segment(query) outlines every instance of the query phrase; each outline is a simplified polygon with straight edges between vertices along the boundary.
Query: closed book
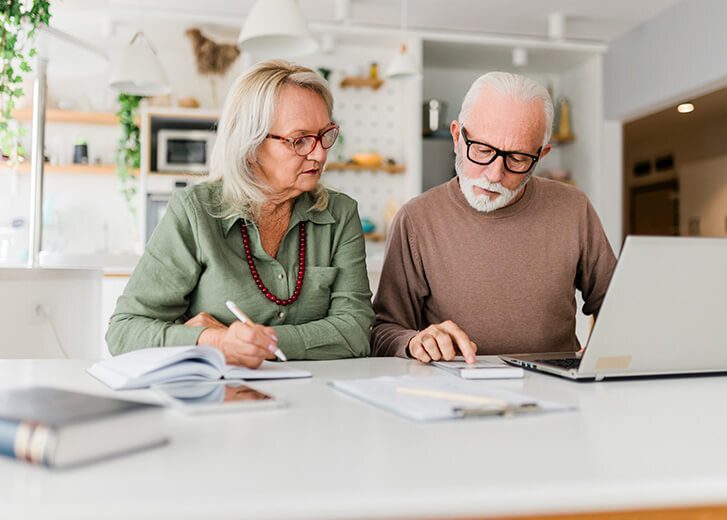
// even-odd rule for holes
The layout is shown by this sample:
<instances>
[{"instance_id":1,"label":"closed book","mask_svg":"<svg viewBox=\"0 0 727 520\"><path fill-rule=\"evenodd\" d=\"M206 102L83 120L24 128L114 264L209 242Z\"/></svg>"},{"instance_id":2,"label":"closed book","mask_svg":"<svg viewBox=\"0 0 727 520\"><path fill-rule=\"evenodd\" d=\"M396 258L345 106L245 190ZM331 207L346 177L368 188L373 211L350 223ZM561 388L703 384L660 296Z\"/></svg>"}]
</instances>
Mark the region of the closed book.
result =
<instances>
[{"instance_id":1,"label":"closed book","mask_svg":"<svg viewBox=\"0 0 727 520\"><path fill-rule=\"evenodd\" d=\"M77 465L153 446L164 444L168 440L163 423L164 408L157 405L140 403L47 387L29 387L0 391L0 454L36 464L59 468Z\"/></svg>"},{"instance_id":2,"label":"closed book","mask_svg":"<svg viewBox=\"0 0 727 520\"><path fill-rule=\"evenodd\" d=\"M520 378L524 377L524 371L522 368L509 365L495 357L491 356L477 356L475 363L469 364L465 362L462 358L457 358L452 361L433 361L432 364L440 368L456 375L464 379L497 379Z\"/></svg>"},{"instance_id":3,"label":"closed book","mask_svg":"<svg viewBox=\"0 0 727 520\"><path fill-rule=\"evenodd\" d=\"M152 385L173 383L187 381L242 380L252 380L302 378L311 377L311 372L292 368L284 364L266 361L259 367L254 369L226 364L223 354L215 348L204 346L179 346L175 347L160 347L141 349L98 362L88 369L87 372L114 390L122 390L146 388Z\"/></svg>"}]
</instances>

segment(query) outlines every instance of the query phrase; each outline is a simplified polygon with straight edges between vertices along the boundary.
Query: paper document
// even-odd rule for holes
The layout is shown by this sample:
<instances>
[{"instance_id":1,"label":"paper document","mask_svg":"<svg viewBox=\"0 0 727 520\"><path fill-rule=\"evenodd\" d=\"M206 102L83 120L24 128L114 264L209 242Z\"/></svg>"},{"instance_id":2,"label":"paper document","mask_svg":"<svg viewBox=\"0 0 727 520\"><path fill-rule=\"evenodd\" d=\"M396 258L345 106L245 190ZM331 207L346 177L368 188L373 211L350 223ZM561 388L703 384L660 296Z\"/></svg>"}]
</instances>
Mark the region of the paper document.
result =
<instances>
[{"instance_id":1,"label":"paper document","mask_svg":"<svg viewBox=\"0 0 727 520\"><path fill-rule=\"evenodd\" d=\"M504 416L573 409L560 403L538 399L517 392L481 386L481 383L456 379L445 375L431 377L395 376L348 380L337 380L330 383L336 389L374 405L415 421L434 421L486 416Z\"/></svg>"}]
</instances>

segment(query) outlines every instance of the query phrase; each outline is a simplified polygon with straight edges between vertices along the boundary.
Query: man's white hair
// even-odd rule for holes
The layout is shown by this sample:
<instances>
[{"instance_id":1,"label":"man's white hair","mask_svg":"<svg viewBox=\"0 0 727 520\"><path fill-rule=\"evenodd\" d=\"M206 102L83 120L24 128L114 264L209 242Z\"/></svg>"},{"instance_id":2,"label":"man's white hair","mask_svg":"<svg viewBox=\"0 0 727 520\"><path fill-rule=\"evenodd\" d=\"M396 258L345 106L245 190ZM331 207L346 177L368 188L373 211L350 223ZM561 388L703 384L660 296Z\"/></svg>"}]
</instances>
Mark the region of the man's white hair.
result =
<instances>
[{"instance_id":1,"label":"man's white hair","mask_svg":"<svg viewBox=\"0 0 727 520\"><path fill-rule=\"evenodd\" d=\"M552 132L554 113L553 103L547 89L533 79L520 75L506 72L495 71L484 74L474 81L464 98L458 118L463 125L469 118L472 106L484 89L491 88L502 94L511 96L524 101L540 100L543 104L545 120L545 132L543 140L543 146L549 143Z\"/></svg>"}]
</instances>

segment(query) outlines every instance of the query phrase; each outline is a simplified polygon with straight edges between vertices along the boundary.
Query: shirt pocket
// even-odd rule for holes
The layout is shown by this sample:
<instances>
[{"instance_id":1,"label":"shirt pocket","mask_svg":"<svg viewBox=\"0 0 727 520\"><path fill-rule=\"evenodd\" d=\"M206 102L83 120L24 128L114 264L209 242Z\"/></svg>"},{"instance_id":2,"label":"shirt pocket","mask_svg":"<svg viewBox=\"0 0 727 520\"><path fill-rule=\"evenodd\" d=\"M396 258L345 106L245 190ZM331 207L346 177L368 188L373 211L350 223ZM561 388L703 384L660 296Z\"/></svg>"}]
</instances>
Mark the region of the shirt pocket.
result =
<instances>
[{"instance_id":1,"label":"shirt pocket","mask_svg":"<svg viewBox=\"0 0 727 520\"><path fill-rule=\"evenodd\" d=\"M327 267L313 266L306 268L300 299L297 302L299 306L296 321L300 324L324 318L328 315L330 304L331 288L339 272L339 267Z\"/></svg>"}]
</instances>

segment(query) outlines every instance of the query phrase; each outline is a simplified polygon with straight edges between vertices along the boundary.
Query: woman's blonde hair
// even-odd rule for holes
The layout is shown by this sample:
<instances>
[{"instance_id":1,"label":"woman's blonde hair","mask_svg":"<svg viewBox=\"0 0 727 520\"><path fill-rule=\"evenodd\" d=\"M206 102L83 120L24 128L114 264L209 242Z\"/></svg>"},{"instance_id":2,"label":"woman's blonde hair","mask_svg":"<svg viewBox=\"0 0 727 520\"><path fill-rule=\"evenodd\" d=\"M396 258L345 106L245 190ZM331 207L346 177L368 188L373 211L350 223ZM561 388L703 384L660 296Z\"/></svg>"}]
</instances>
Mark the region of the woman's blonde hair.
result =
<instances>
[{"instance_id":1,"label":"woman's blonde hair","mask_svg":"<svg viewBox=\"0 0 727 520\"><path fill-rule=\"evenodd\" d=\"M255 157L258 148L263 142L273 123L276 105L282 88L287 85L293 85L310 90L320 95L327 107L330 119L333 111L333 98L326 82L320 75L311 69L293 64L283 60L270 60L259 63L236 79L227 97L218 126L216 141L212 152L210 181L221 181L220 216L238 215L247 218L255 218L266 199L265 185L256 177L252 169L250 159ZM328 194L325 188L319 184L311 193L314 199L313 210L320 211L326 208L328 203Z\"/></svg>"}]
</instances>

